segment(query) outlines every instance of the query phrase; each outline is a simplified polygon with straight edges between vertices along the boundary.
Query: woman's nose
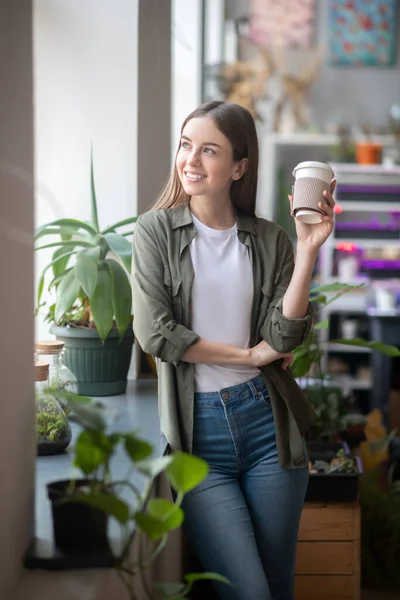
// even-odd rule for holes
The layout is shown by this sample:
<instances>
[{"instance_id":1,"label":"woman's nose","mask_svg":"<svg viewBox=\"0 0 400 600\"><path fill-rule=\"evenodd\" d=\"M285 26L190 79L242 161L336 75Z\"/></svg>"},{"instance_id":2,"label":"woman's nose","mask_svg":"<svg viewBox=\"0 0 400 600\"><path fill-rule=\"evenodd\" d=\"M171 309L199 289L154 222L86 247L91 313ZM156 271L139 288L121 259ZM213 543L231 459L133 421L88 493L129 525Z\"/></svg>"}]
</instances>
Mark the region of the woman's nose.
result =
<instances>
[{"instance_id":1,"label":"woman's nose","mask_svg":"<svg viewBox=\"0 0 400 600\"><path fill-rule=\"evenodd\" d=\"M194 150L188 155L187 162L189 164L195 165L199 165L201 161L200 160L199 152Z\"/></svg>"}]
</instances>

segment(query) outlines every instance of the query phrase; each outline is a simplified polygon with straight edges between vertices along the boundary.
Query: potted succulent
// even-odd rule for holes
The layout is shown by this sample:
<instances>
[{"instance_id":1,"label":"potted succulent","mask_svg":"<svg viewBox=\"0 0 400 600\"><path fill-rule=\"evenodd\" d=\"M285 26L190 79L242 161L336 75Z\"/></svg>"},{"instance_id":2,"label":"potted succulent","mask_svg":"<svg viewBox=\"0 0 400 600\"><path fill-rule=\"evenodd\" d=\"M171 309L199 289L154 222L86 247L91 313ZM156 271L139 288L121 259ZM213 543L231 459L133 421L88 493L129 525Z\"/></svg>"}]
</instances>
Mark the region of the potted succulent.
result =
<instances>
[{"instance_id":1,"label":"potted succulent","mask_svg":"<svg viewBox=\"0 0 400 600\"><path fill-rule=\"evenodd\" d=\"M127 591L130 600L138 600L135 590L135 579L140 578L148 598L176 600L187 597L194 583L201 580L214 580L229 584L226 578L213 573L186 573L183 583L150 585L145 573L166 545L169 532L180 527L185 517L181 505L185 494L197 486L208 474L208 464L199 458L183 452L177 452L157 458L152 457L153 447L134 432L108 432L102 406L94 403L88 398L73 395L59 390L55 397L62 397L68 401L71 419L81 425L74 449L74 466L80 470L82 478L50 482L47 487L51 503L55 544L66 554L102 554L109 557L108 565L116 569ZM175 501L150 496L154 479L164 471L176 494ZM129 476L124 479L113 477L111 465L114 455L122 450L127 455ZM116 554L109 543L107 532L108 522L112 516L121 527L120 551ZM132 482L131 474L135 471L145 477L145 492L141 493ZM139 558L131 552L133 541L138 549Z\"/></svg>"},{"instance_id":2,"label":"potted succulent","mask_svg":"<svg viewBox=\"0 0 400 600\"><path fill-rule=\"evenodd\" d=\"M127 218L105 228L100 228L97 208L92 155L90 172L91 194L91 221L87 222L69 218L58 219L41 226L35 231L35 251L54 249L51 259L40 274L36 312L47 306L46 321L52 324L50 332L65 344L65 362L77 378L79 394L91 396L115 395L125 393L134 337L132 327L132 300L130 280L131 258L131 242L129 238L134 231L124 229L136 221L137 217ZM53 299L49 302L41 302L45 285ZM52 240L46 244L44 237Z\"/></svg>"}]
</instances>

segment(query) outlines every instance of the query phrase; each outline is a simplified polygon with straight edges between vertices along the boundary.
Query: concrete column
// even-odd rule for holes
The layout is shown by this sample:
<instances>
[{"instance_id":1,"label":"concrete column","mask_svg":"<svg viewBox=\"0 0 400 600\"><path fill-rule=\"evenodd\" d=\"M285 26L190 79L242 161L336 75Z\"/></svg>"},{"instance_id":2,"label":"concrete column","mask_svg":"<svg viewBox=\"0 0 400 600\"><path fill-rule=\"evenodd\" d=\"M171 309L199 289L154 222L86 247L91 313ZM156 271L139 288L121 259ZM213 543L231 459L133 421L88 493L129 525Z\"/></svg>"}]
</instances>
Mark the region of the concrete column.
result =
<instances>
[{"instance_id":1,"label":"concrete column","mask_svg":"<svg viewBox=\"0 0 400 600\"><path fill-rule=\"evenodd\" d=\"M153 205L161 188L169 174L171 161L170 156L171 138L171 0L139 0L138 57L138 107L137 130L137 210L139 214L145 211Z\"/></svg>"},{"instance_id":2,"label":"concrete column","mask_svg":"<svg viewBox=\"0 0 400 600\"><path fill-rule=\"evenodd\" d=\"M35 456L33 349L33 244L32 240L34 217L33 176L32 34L32 0L0 0L0 256L0 325L1 337L0 370L0 477L1 485L0 508L0 598L11 598L10 587L17 579L22 566L21 559L31 534L33 507L34 466Z\"/></svg>"}]
</instances>

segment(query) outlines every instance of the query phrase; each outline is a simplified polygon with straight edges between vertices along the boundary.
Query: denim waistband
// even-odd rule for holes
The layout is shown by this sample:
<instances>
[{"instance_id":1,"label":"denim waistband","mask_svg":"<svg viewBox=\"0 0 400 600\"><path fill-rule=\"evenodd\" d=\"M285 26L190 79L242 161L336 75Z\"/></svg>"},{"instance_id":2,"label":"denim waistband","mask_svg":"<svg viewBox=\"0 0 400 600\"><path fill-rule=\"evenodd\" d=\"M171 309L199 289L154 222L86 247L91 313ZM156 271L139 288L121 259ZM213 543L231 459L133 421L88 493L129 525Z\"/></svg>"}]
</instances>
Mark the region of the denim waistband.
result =
<instances>
[{"instance_id":1,"label":"denim waistband","mask_svg":"<svg viewBox=\"0 0 400 600\"><path fill-rule=\"evenodd\" d=\"M260 374L252 379L243 383L228 387L223 388L214 392L195 392L195 400L199 401L217 399L219 403L221 398L224 400L228 400L231 398L242 396L248 394L248 395L258 393L265 392L265 382L263 376Z\"/></svg>"}]
</instances>

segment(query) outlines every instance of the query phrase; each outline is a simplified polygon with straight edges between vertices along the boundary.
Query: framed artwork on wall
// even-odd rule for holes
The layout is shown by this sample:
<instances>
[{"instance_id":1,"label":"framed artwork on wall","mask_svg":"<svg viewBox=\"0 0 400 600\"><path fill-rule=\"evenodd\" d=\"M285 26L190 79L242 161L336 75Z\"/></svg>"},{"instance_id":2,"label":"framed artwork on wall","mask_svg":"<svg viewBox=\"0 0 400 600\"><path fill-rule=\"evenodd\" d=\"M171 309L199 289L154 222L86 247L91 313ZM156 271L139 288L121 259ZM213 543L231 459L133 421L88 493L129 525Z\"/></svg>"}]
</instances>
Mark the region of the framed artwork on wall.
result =
<instances>
[{"instance_id":1,"label":"framed artwork on wall","mask_svg":"<svg viewBox=\"0 0 400 600\"><path fill-rule=\"evenodd\" d=\"M331 65L346 66L380 66L384 67L396 65L396 46L397 0L329 0L329 61Z\"/></svg>"},{"instance_id":2,"label":"framed artwork on wall","mask_svg":"<svg viewBox=\"0 0 400 600\"><path fill-rule=\"evenodd\" d=\"M315 0L251 0L249 11L249 38L257 45L262 47L275 46L289 48L310 48L314 40L315 14Z\"/></svg>"}]
</instances>

